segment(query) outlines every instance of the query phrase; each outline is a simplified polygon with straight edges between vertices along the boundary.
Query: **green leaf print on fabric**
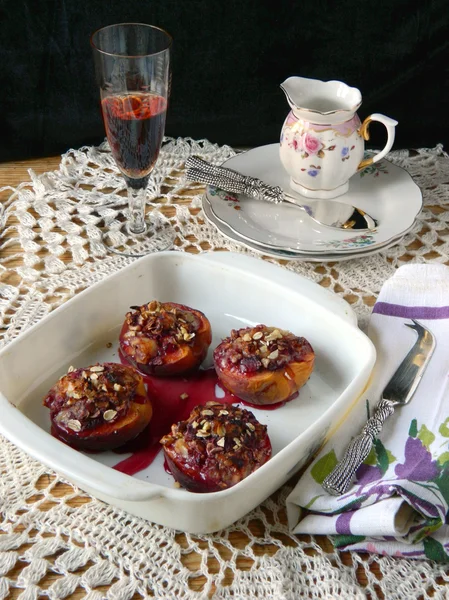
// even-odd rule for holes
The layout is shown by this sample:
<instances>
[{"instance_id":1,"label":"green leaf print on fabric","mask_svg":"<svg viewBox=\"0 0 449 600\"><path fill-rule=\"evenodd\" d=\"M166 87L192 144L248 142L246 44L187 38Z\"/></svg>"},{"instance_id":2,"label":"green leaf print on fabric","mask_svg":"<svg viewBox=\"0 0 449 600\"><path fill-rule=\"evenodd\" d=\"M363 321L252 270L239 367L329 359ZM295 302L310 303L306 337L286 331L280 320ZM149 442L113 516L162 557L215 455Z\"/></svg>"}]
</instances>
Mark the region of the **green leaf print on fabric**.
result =
<instances>
[{"instance_id":1,"label":"green leaf print on fabric","mask_svg":"<svg viewBox=\"0 0 449 600\"><path fill-rule=\"evenodd\" d=\"M439 456L437 460L441 467L442 465L442 467L448 463L449 463L449 452L445 452Z\"/></svg>"},{"instance_id":2,"label":"green leaf print on fabric","mask_svg":"<svg viewBox=\"0 0 449 600\"><path fill-rule=\"evenodd\" d=\"M326 477L330 474L337 464L337 458L333 449L326 454L316 462L310 471L311 475L316 482L321 485Z\"/></svg>"},{"instance_id":3,"label":"green leaf print on fabric","mask_svg":"<svg viewBox=\"0 0 449 600\"><path fill-rule=\"evenodd\" d=\"M423 424L420 429L417 435L417 436L421 441L428 449L435 439L435 435Z\"/></svg>"},{"instance_id":4,"label":"green leaf print on fabric","mask_svg":"<svg viewBox=\"0 0 449 600\"><path fill-rule=\"evenodd\" d=\"M317 499L323 496L323 494L318 494L320 495L317 495L310 500L309 503L304 506L304 509L310 509L310 507L314 504Z\"/></svg>"},{"instance_id":5,"label":"green leaf print on fabric","mask_svg":"<svg viewBox=\"0 0 449 600\"><path fill-rule=\"evenodd\" d=\"M445 465L437 479L434 479L434 482L438 487L447 505L449 505L449 463L445 463Z\"/></svg>"},{"instance_id":6,"label":"green leaf print on fabric","mask_svg":"<svg viewBox=\"0 0 449 600\"><path fill-rule=\"evenodd\" d=\"M418 432L417 425L417 420L415 419L414 418L411 422L409 430L409 432L408 432L410 437L416 438Z\"/></svg>"},{"instance_id":7,"label":"green leaf print on fabric","mask_svg":"<svg viewBox=\"0 0 449 600\"><path fill-rule=\"evenodd\" d=\"M449 417L440 425L439 429L439 433L444 437L449 437L449 426L448 428L449 422Z\"/></svg>"},{"instance_id":8,"label":"green leaf print on fabric","mask_svg":"<svg viewBox=\"0 0 449 600\"><path fill-rule=\"evenodd\" d=\"M373 467L379 467L383 476L387 470L389 465L397 460L395 456L384 446L380 439L376 439L368 455L363 464Z\"/></svg>"},{"instance_id":9,"label":"green leaf print on fabric","mask_svg":"<svg viewBox=\"0 0 449 600\"><path fill-rule=\"evenodd\" d=\"M375 446L373 445L367 457L364 461L364 465L365 464L369 466L377 466L377 458Z\"/></svg>"},{"instance_id":10,"label":"green leaf print on fabric","mask_svg":"<svg viewBox=\"0 0 449 600\"><path fill-rule=\"evenodd\" d=\"M390 462L389 457L387 451L381 441L382 440L375 438L374 444L377 460L377 465L381 471L381 474L384 475L388 469L389 464Z\"/></svg>"},{"instance_id":11,"label":"green leaf print on fabric","mask_svg":"<svg viewBox=\"0 0 449 600\"><path fill-rule=\"evenodd\" d=\"M424 550L425 556L430 559L440 562L447 562L449 559L449 557L441 543L434 539L429 537L423 540Z\"/></svg>"},{"instance_id":12,"label":"green leaf print on fabric","mask_svg":"<svg viewBox=\"0 0 449 600\"><path fill-rule=\"evenodd\" d=\"M355 535L339 534L340 535L335 535L332 539L335 547L339 548L340 547L346 546L360 542L364 541L366 538L365 536Z\"/></svg>"},{"instance_id":13,"label":"green leaf print on fabric","mask_svg":"<svg viewBox=\"0 0 449 600\"><path fill-rule=\"evenodd\" d=\"M441 519L427 519L426 521L427 525L423 525L423 528L418 531L412 538L412 543L417 543L421 541L425 538L439 529L442 525Z\"/></svg>"},{"instance_id":14,"label":"green leaf print on fabric","mask_svg":"<svg viewBox=\"0 0 449 600\"><path fill-rule=\"evenodd\" d=\"M343 505L337 509L332 509L331 514L335 514L335 515L352 510L356 510L360 508L367 499L369 495L363 495L353 498L349 502Z\"/></svg>"}]
</instances>

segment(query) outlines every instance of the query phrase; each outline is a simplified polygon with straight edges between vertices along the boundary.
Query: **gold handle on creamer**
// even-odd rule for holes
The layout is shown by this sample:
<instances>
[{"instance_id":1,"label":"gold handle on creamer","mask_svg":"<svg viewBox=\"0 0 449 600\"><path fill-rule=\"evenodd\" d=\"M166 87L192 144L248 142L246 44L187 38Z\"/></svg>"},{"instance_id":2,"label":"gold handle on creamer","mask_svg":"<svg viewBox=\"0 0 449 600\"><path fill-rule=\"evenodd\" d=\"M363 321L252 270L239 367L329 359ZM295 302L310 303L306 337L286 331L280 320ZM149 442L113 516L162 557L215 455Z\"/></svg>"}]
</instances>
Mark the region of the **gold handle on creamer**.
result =
<instances>
[{"instance_id":1,"label":"gold handle on creamer","mask_svg":"<svg viewBox=\"0 0 449 600\"><path fill-rule=\"evenodd\" d=\"M371 157L362 160L356 169L359 171L370 165L379 161L386 156L386 155L391 149L393 145L395 137L395 128L398 123L396 120L378 113L374 113L365 119L358 130L359 135L367 142L369 139L369 126L372 121L383 123L387 130L387 141L383 150Z\"/></svg>"}]
</instances>

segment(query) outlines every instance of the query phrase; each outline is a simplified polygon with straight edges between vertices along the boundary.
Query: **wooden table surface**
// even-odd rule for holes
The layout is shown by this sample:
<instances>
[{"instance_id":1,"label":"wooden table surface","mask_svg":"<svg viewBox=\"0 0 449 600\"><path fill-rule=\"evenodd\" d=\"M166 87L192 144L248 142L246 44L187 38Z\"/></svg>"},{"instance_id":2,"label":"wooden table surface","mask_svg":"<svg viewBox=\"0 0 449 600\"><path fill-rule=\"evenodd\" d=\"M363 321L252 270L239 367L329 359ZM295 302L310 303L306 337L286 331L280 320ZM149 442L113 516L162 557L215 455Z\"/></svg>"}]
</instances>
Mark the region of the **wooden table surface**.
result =
<instances>
[{"instance_id":1,"label":"wooden table surface","mask_svg":"<svg viewBox=\"0 0 449 600\"><path fill-rule=\"evenodd\" d=\"M60 156L47 158L0 164L0 187L7 186L15 186L24 181L29 181L28 169L32 169L38 174L59 168ZM182 556L183 565L193 571L200 569L200 556L193 552ZM46 588L59 578L57 574L49 571L38 585ZM245 547L248 540L246 535L236 532L233 536L233 544L237 547ZM205 583L205 577L196 577L191 580L191 586L193 590L201 591ZM366 586L367 580L364 568L360 567L357 572L357 578L362 588ZM70 486L61 484L58 488L58 496L63 496L74 492ZM326 537L319 537L318 540L323 549L332 552L332 545ZM25 565L23 564L12 569L7 575L11 579L16 579ZM273 554L276 550L276 546L265 545L259 548L260 554ZM50 475L39 479L37 493L39 488L47 488L51 479ZM259 522L252 524L254 534L263 537L263 525ZM218 562L211 557L208 564L210 572L218 572ZM342 552L341 557L345 564L352 565L352 560L349 552ZM89 501L84 496L71 501L71 506L81 505ZM77 590L68 598L72 599L82 598L85 594L84 590ZM22 591L14 587L9 598L17 598ZM371 569L380 580L382 575L374 562ZM177 541L186 548L184 534L178 534ZM0 192L0 202L4 202L11 192ZM240 568L244 570L250 569L252 561L248 560L248 564L239 564ZM232 580L232 574L228 574L228 582L225 578L224 585L229 584ZM107 585L96 589L103 592L107 590ZM378 588L378 598L384 598L382 592ZM285 542L292 546L292 541L286 537ZM300 539L311 539L307 536L296 536ZM286 514L281 515L285 524ZM136 600L141 598L140 595L136 595ZM374 297L369 303L374 304ZM325 280L321 284L326 285ZM45 504L41 507L45 510ZM433 595L431 589L429 595ZM213 598L213 593L209 596Z\"/></svg>"}]
</instances>

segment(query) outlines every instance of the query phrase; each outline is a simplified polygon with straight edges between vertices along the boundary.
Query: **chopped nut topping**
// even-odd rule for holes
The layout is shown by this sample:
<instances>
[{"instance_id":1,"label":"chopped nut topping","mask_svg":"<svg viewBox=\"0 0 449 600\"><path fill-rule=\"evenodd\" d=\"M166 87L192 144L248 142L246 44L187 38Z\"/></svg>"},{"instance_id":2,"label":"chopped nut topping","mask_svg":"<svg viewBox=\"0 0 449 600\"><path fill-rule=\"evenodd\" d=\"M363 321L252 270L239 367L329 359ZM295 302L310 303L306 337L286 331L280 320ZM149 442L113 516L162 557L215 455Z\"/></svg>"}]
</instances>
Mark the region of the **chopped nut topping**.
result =
<instances>
[{"instance_id":1,"label":"chopped nut topping","mask_svg":"<svg viewBox=\"0 0 449 600\"><path fill-rule=\"evenodd\" d=\"M44 400L44 405L50 408L52 422L64 425L67 429L67 434L71 430L75 432L93 429L99 425L96 421L97 417L102 422L117 420L125 415L136 394L143 394L139 387L142 381L141 376L131 368L113 363L105 363L77 369L60 379L57 383L49 392Z\"/></svg>"},{"instance_id":2,"label":"chopped nut topping","mask_svg":"<svg viewBox=\"0 0 449 600\"><path fill-rule=\"evenodd\" d=\"M203 425L202 430L205 431L210 431L211 427L211 422L207 422Z\"/></svg>"},{"instance_id":3,"label":"chopped nut topping","mask_svg":"<svg viewBox=\"0 0 449 600\"><path fill-rule=\"evenodd\" d=\"M70 373L76 370L74 366L69 366L68 371L68 373Z\"/></svg>"},{"instance_id":4,"label":"chopped nut topping","mask_svg":"<svg viewBox=\"0 0 449 600\"><path fill-rule=\"evenodd\" d=\"M254 431L255 430L255 426L253 424L248 422L247 424L246 422L246 426L250 431Z\"/></svg>"},{"instance_id":5,"label":"chopped nut topping","mask_svg":"<svg viewBox=\"0 0 449 600\"><path fill-rule=\"evenodd\" d=\"M201 438L208 437L212 434L211 433L203 430L202 429L198 431L197 430L196 436Z\"/></svg>"},{"instance_id":6,"label":"chopped nut topping","mask_svg":"<svg viewBox=\"0 0 449 600\"><path fill-rule=\"evenodd\" d=\"M149 312L154 312L158 309L160 305L159 304L155 299L148 304L148 308L147 306ZM136 308L136 307L130 307L132 308Z\"/></svg>"},{"instance_id":7,"label":"chopped nut topping","mask_svg":"<svg viewBox=\"0 0 449 600\"><path fill-rule=\"evenodd\" d=\"M226 433L226 428L222 425L221 424L217 427L216 433L220 436L224 436Z\"/></svg>"},{"instance_id":8,"label":"chopped nut topping","mask_svg":"<svg viewBox=\"0 0 449 600\"><path fill-rule=\"evenodd\" d=\"M259 424L251 412L232 405L210 402L195 407L187 420L172 425L171 432L160 440L167 458L174 460L183 474L199 473L200 479L205 482L201 491L214 491L234 485L265 462L272 452L267 433L267 426ZM193 424L201 420L201 416L205 409L214 413L206 419L203 429L194 429ZM181 441L188 451L187 458L178 446ZM188 479L178 477L184 487L189 488ZM231 417L221 416L222 411L228 413ZM210 427L210 431L203 430ZM252 427L248 427L248 422Z\"/></svg>"},{"instance_id":9,"label":"chopped nut topping","mask_svg":"<svg viewBox=\"0 0 449 600\"><path fill-rule=\"evenodd\" d=\"M168 302L163 304L155 300L141 306L132 306L126 317L127 330L123 335L121 340L130 345L134 352L144 353L145 358L139 358L138 362L146 362L158 359L165 350L172 352L174 346L192 343L201 325L201 317L195 310ZM142 337L146 343L140 343Z\"/></svg>"},{"instance_id":10,"label":"chopped nut topping","mask_svg":"<svg viewBox=\"0 0 449 600\"><path fill-rule=\"evenodd\" d=\"M182 393L181 395L180 393L180 399L184 400L188 398L190 396L186 393Z\"/></svg>"},{"instance_id":11,"label":"chopped nut topping","mask_svg":"<svg viewBox=\"0 0 449 600\"><path fill-rule=\"evenodd\" d=\"M201 414L207 416L213 416L214 414L215 413L211 410L207 409L201 411Z\"/></svg>"},{"instance_id":12,"label":"chopped nut topping","mask_svg":"<svg viewBox=\"0 0 449 600\"><path fill-rule=\"evenodd\" d=\"M265 336L265 340L266 340L270 342L276 340L281 339L283 336L279 330L278 329L274 329L271 333Z\"/></svg>"},{"instance_id":13,"label":"chopped nut topping","mask_svg":"<svg viewBox=\"0 0 449 600\"><path fill-rule=\"evenodd\" d=\"M181 488L181 484L179 482L175 481L174 483L174 487L177 488Z\"/></svg>"},{"instance_id":14,"label":"chopped nut topping","mask_svg":"<svg viewBox=\"0 0 449 600\"><path fill-rule=\"evenodd\" d=\"M117 411L113 410L108 410L104 412L103 417L105 421L110 421L114 419L117 414Z\"/></svg>"},{"instance_id":15,"label":"chopped nut topping","mask_svg":"<svg viewBox=\"0 0 449 600\"><path fill-rule=\"evenodd\" d=\"M199 427L198 426L198 422L197 421L193 421L192 423L192 427L195 428Z\"/></svg>"},{"instance_id":16,"label":"chopped nut topping","mask_svg":"<svg viewBox=\"0 0 449 600\"><path fill-rule=\"evenodd\" d=\"M67 422L67 427L76 432L82 431L81 430L81 425L80 421L72 419Z\"/></svg>"},{"instance_id":17,"label":"chopped nut topping","mask_svg":"<svg viewBox=\"0 0 449 600\"><path fill-rule=\"evenodd\" d=\"M238 371L245 374L256 373L264 368L273 371L280 369L284 370L292 362L302 361L309 352L313 351L306 339L295 335L291 332L259 324L255 326L232 330L230 336L224 339L214 351L214 360L216 367L220 370L229 369L233 372ZM273 362L268 363L263 359L268 359Z\"/></svg>"},{"instance_id":18,"label":"chopped nut topping","mask_svg":"<svg viewBox=\"0 0 449 600\"><path fill-rule=\"evenodd\" d=\"M220 410L219 412L219 416L226 415L227 415L230 413L226 410Z\"/></svg>"},{"instance_id":19,"label":"chopped nut topping","mask_svg":"<svg viewBox=\"0 0 449 600\"><path fill-rule=\"evenodd\" d=\"M268 358L263 358L261 361L264 367L267 368L268 368L270 362Z\"/></svg>"},{"instance_id":20,"label":"chopped nut topping","mask_svg":"<svg viewBox=\"0 0 449 600\"><path fill-rule=\"evenodd\" d=\"M284 375L288 380L292 380L292 378L287 371L286 373L285 371Z\"/></svg>"}]
</instances>

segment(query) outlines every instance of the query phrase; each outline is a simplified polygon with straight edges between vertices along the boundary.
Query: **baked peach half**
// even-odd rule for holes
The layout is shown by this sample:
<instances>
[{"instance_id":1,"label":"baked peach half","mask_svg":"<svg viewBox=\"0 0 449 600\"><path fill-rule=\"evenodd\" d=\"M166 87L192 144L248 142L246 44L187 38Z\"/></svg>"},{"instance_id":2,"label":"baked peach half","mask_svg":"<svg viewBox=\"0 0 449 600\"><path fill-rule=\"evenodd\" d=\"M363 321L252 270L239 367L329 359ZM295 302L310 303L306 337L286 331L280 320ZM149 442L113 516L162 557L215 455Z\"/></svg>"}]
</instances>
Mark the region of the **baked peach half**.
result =
<instances>
[{"instance_id":1,"label":"baked peach half","mask_svg":"<svg viewBox=\"0 0 449 600\"><path fill-rule=\"evenodd\" d=\"M190 491L203 493L223 490L235 485L255 471L269 459L272 451L266 425L260 424L251 412L240 407L214 402L209 402L194 408L187 420L172 425L171 432L164 436L161 440L167 464L174 478L181 486Z\"/></svg>"},{"instance_id":2,"label":"baked peach half","mask_svg":"<svg viewBox=\"0 0 449 600\"><path fill-rule=\"evenodd\" d=\"M141 375L133 368L114 363L105 363L77 369L70 367L69 372L60 378L48 393L43 402L45 406L49 408L53 435L60 440L77 449L98 451L114 449L135 438L150 422L152 415L152 406Z\"/></svg>"},{"instance_id":3,"label":"baked peach half","mask_svg":"<svg viewBox=\"0 0 449 600\"><path fill-rule=\"evenodd\" d=\"M211 325L205 315L198 310L179 304L168 302L162 303L155 300L141 306L133 306L126 316L120 335L120 348L122 356L127 362L145 374L161 377L184 375L199 368L205 358L212 339Z\"/></svg>"},{"instance_id":4,"label":"baked peach half","mask_svg":"<svg viewBox=\"0 0 449 600\"><path fill-rule=\"evenodd\" d=\"M258 325L251 328L232 330L231 335L223 340L214 351L214 363L217 374L223 386L242 400L255 405L268 405L286 401L300 389L308 380L313 370L315 355L310 343L304 338L296 336L291 332L276 328Z\"/></svg>"}]
</instances>

